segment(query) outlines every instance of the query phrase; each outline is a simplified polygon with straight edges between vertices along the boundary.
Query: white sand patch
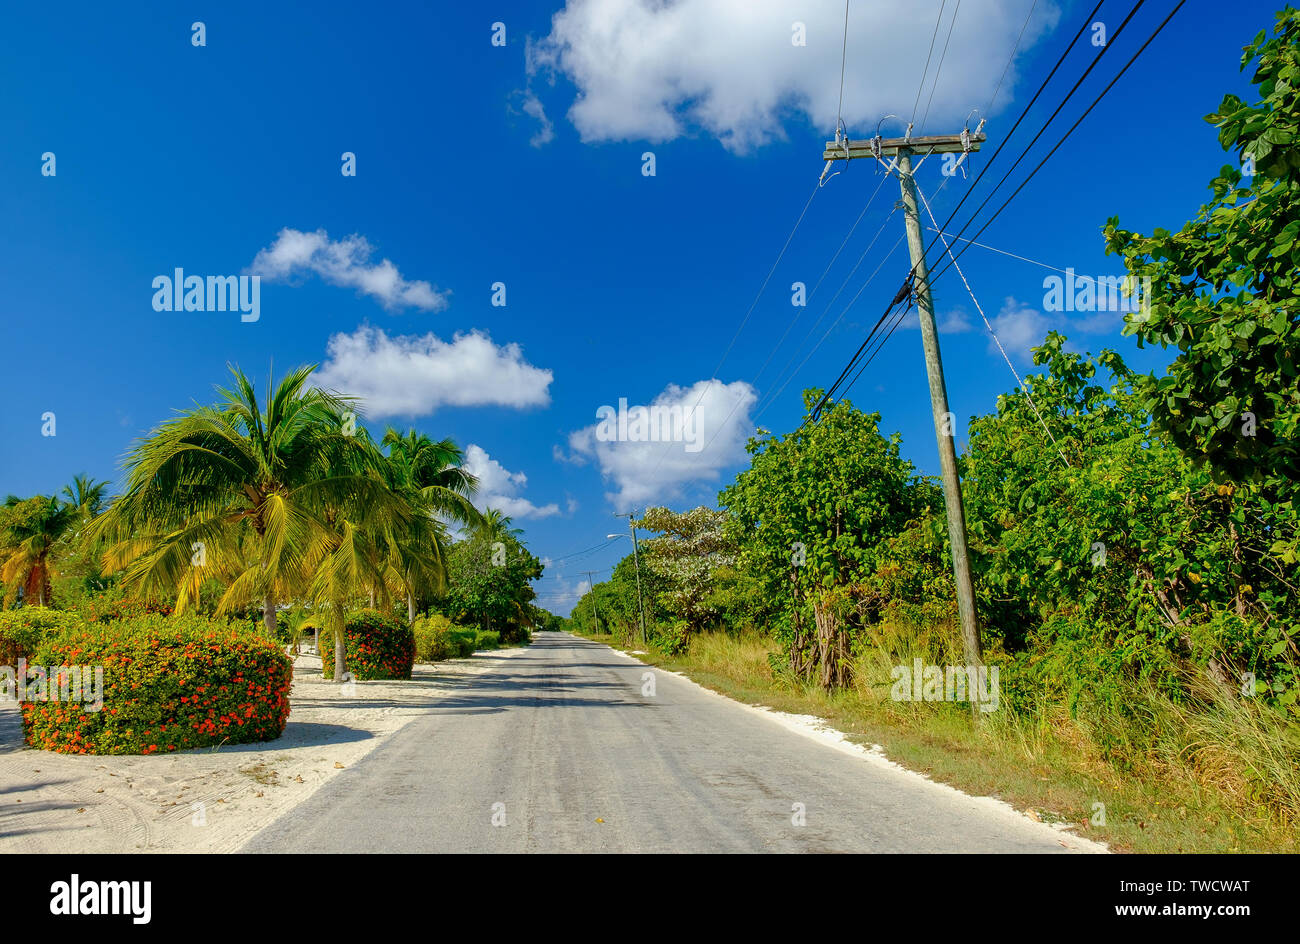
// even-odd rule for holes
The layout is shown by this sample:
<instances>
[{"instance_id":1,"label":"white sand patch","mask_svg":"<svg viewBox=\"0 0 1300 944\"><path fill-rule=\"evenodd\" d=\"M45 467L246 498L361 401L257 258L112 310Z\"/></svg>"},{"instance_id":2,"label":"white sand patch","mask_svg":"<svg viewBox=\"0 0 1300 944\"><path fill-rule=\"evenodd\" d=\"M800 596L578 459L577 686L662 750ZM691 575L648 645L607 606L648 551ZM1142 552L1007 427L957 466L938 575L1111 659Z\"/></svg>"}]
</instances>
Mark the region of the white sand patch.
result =
<instances>
[{"instance_id":1,"label":"white sand patch","mask_svg":"<svg viewBox=\"0 0 1300 944\"><path fill-rule=\"evenodd\" d=\"M487 658L450 660L432 665L416 664L411 681L359 681L348 695L322 677L319 657L304 654L295 660L290 716L284 735L276 741L148 756L67 755L30 749L23 744L19 711L14 703L0 704L0 853L139 852L220 852L233 850L288 809L308 798L339 770L350 766L453 690L457 677L480 674L497 663Z\"/></svg>"}]
</instances>

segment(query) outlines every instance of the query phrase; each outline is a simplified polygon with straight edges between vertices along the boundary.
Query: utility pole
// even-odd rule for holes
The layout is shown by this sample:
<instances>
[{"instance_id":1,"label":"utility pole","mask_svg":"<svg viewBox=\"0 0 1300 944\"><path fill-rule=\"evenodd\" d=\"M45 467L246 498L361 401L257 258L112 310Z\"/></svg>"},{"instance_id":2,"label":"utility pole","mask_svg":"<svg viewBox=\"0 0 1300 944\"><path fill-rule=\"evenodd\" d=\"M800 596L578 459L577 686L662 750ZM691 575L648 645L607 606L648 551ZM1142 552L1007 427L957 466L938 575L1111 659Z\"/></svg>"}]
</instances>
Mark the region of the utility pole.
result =
<instances>
[{"instance_id":1,"label":"utility pole","mask_svg":"<svg viewBox=\"0 0 1300 944\"><path fill-rule=\"evenodd\" d=\"M639 566L639 556L636 532L634 525L634 517L635 509L632 513L620 514L615 513L615 517L627 517L629 521L629 527L634 550L634 563L636 572L640 626L643 645L648 645L645 622L644 606L643 602Z\"/></svg>"},{"instance_id":2,"label":"utility pole","mask_svg":"<svg viewBox=\"0 0 1300 944\"><path fill-rule=\"evenodd\" d=\"M880 138L852 141L842 138L827 143L823 158L827 161L866 158L884 162L884 158L894 158L885 168L900 179L907 237L913 270L913 281L936 432L959 616L966 659L970 666L981 665L982 657L967 545L964 512L955 456L953 418L949 411L918 209L917 192L913 176L912 155L919 152L922 160L934 153L961 153L963 162L967 153L978 150L985 137L982 132L965 130L961 134L887 139ZM979 686L972 686L976 691L971 700L974 709Z\"/></svg>"},{"instance_id":3,"label":"utility pole","mask_svg":"<svg viewBox=\"0 0 1300 944\"><path fill-rule=\"evenodd\" d=\"M595 589L594 575L598 572L579 572L588 577L589 586L593 601L593 609L595 620L595 628L597 633L599 633L599 620L597 600Z\"/></svg>"}]
</instances>

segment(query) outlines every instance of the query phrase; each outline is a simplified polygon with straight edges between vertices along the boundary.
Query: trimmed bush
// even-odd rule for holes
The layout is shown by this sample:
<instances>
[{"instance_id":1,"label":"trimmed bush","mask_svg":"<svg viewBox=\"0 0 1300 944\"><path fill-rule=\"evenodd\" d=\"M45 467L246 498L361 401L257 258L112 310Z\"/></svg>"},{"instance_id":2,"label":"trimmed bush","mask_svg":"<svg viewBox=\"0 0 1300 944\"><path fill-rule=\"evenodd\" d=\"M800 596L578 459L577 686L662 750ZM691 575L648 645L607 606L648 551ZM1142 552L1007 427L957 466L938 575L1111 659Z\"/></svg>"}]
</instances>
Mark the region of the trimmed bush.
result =
<instances>
[{"instance_id":1,"label":"trimmed bush","mask_svg":"<svg viewBox=\"0 0 1300 944\"><path fill-rule=\"evenodd\" d=\"M453 627L449 634L453 649L454 657L464 658L472 656L477 648L477 631L471 628Z\"/></svg>"},{"instance_id":2,"label":"trimmed bush","mask_svg":"<svg viewBox=\"0 0 1300 944\"><path fill-rule=\"evenodd\" d=\"M19 659L29 659L46 638L62 630L81 625L84 621L75 612L55 610L44 607L29 605L17 609L0 611L0 665L16 667Z\"/></svg>"},{"instance_id":3,"label":"trimmed bush","mask_svg":"<svg viewBox=\"0 0 1300 944\"><path fill-rule=\"evenodd\" d=\"M452 658L470 657L479 646L479 634L473 629L454 625L445 615L436 614L417 619L414 629L418 660L422 662L434 662Z\"/></svg>"},{"instance_id":4,"label":"trimmed bush","mask_svg":"<svg viewBox=\"0 0 1300 944\"><path fill-rule=\"evenodd\" d=\"M398 679L410 679L416 653L416 641L412 628L393 616L376 610L367 609L348 616L345 628L345 669L355 680ZM334 639L332 630L324 629L319 633L318 651L321 657L323 674L328 678L334 675Z\"/></svg>"},{"instance_id":5,"label":"trimmed bush","mask_svg":"<svg viewBox=\"0 0 1300 944\"><path fill-rule=\"evenodd\" d=\"M288 715L293 663L277 644L254 633L247 624L222 622L195 615L169 618L156 614L66 629L46 640L31 657L33 664L103 667L103 707L95 712L85 702L31 701L22 704L24 738L33 747L67 753L98 754L152 754L199 747L275 740L283 733Z\"/></svg>"},{"instance_id":6,"label":"trimmed bush","mask_svg":"<svg viewBox=\"0 0 1300 944\"><path fill-rule=\"evenodd\" d=\"M440 614L435 614L431 616L418 618L413 626L416 644L416 659L421 662L432 662L441 661L453 657L453 644L449 635L452 624L448 618Z\"/></svg>"},{"instance_id":7,"label":"trimmed bush","mask_svg":"<svg viewBox=\"0 0 1300 944\"><path fill-rule=\"evenodd\" d=\"M500 647L500 634L495 631L480 631L477 633L476 644L477 649L486 650L496 649Z\"/></svg>"}]
</instances>

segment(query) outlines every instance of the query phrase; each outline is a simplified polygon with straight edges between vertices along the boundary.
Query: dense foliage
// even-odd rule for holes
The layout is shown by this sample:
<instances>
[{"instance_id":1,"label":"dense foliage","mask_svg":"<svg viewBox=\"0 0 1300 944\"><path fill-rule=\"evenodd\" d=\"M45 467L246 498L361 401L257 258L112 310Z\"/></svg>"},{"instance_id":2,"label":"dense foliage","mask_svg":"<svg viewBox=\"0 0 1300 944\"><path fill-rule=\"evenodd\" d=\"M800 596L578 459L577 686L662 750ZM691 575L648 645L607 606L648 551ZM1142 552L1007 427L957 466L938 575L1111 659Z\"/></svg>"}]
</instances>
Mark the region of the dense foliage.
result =
<instances>
[{"instance_id":1,"label":"dense foliage","mask_svg":"<svg viewBox=\"0 0 1300 944\"><path fill-rule=\"evenodd\" d=\"M413 626L416 649L416 659L421 662L435 662L453 658L463 658L472 655L476 649L478 633L473 629L455 625L446 617L440 614L434 614L427 617L418 617Z\"/></svg>"},{"instance_id":2,"label":"dense foliage","mask_svg":"<svg viewBox=\"0 0 1300 944\"><path fill-rule=\"evenodd\" d=\"M1237 159L1237 166L1225 165L1210 184L1211 200L1177 233L1157 228L1149 238L1121 229L1115 217L1106 228L1107 251L1121 254L1132 276L1152 280L1150 317L1130 318L1127 330L1142 343L1176 348L1179 353L1162 377L1144 377L1139 390L1156 426L1192 460L1210 466L1223 481L1285 485L1300 478L1300 226L1300 12L1290 7L1278 14L1274 36L1261 31L1242 56L1242 70L1254 66L1252 80L1262 99L1253 105L1229 94L1206 120L1218 128L1220 144Z\"/></svg>"},{"instance_id":3,"label":"dense foliage","mask_svg":"<svg viewBox=\"0 0 1300 944\"><path fill-rule=\"evenodd\" d=\"M33 654L47 638L63 630L78 626L85 621L80 614L36 606L26 606L15 610L0 610L0 666L16 667L19 659L30 659Z\"/></svg>"},{"instance_id":4,"label":"dense foliage","mask_svg":"<svg viewBox=\"0 0 1300 944\"><path fill-rule=\"evenodd\" d=\"M431 607L460 625L472 625L483 631L498 632L501 640L508 643L525 642L538 616L531 602L536 595L531 582L541 576L543 568L540 560L530 553L519 539L517 531L509 527L509 519L498 518L451 548L447 556L448 590L444 598L433 603Z\"/></svg>"}]
</instances>

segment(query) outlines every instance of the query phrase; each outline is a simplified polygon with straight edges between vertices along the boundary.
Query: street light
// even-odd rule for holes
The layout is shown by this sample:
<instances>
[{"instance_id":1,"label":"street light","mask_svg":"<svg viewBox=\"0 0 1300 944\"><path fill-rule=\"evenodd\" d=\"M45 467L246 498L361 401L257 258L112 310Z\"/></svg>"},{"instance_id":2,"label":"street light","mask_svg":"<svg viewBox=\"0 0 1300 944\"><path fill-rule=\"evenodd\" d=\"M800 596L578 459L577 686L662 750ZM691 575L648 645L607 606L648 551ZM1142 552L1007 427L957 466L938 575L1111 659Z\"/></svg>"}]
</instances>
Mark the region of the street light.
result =
<instances>
[{"instance_id":1,"label":"street light","mask_svg":"<svg viewBox=\"0 0 1300 944\"><path fill-rule=\"evenodd\" d=\"M634 549L634 563L636 572L640 621L643 645L648 645L646 632L644 608L639 567L639 554L634 523L634 511L624 514L613 513L615 517L627 517L629 521L629 527ZM612 539L614 535L606 536Z\"/></svg>"}]
</instances>

